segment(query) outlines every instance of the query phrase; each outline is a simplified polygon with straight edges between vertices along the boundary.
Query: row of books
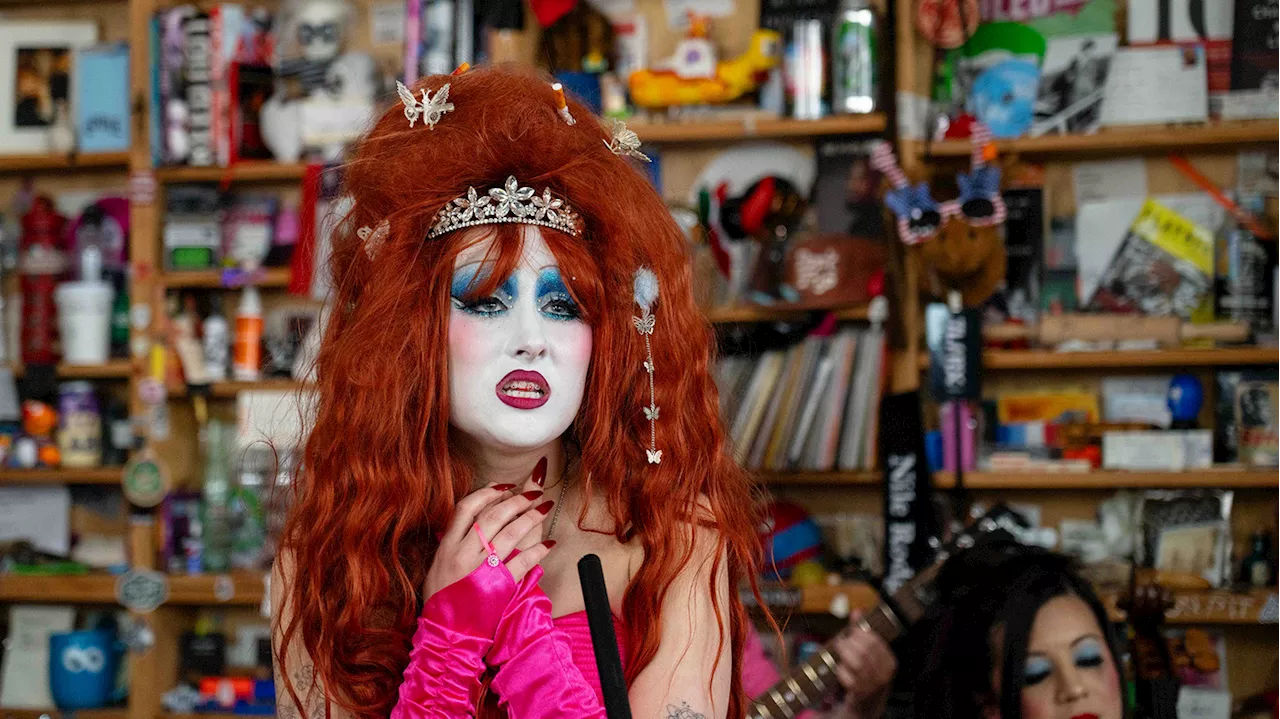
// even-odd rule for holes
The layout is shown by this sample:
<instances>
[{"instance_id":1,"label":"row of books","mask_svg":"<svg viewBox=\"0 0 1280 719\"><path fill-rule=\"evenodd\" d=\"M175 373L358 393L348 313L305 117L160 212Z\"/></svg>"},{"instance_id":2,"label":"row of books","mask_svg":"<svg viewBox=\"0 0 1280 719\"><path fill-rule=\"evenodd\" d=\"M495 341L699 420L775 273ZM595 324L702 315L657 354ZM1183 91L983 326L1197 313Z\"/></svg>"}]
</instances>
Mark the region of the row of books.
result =
<instances>
[{"instance_id":1,"label":"row of books","mask_svg":"<svg viewBox=\"0 0 1280 719\"><path fill-rule=\"evenodd\" d=\"M271 154L262 140L258 112L274 89L274 74L271 64L275 38L272 15L261 9L248 9L236 3L218 3L206 11L187 4L156 13L151 24L151 150L156 165L227 166L240 159L271 159Z\"/></svg>"},{"instance_id":2,"label":"row of books","mask_svg":"<svg viewBox=\"0 0 1280 719\"><path fill-rule=\"evenodd\" d=\"M858 471L875 469L879 402L883 390L886 347L883 327L846 327L831 335L814 334L788 349L770 350L758 356L732 356L723 359L717 369L723 415L728 423L736 460L752 471Z\"/></svg>"}]
</instances>

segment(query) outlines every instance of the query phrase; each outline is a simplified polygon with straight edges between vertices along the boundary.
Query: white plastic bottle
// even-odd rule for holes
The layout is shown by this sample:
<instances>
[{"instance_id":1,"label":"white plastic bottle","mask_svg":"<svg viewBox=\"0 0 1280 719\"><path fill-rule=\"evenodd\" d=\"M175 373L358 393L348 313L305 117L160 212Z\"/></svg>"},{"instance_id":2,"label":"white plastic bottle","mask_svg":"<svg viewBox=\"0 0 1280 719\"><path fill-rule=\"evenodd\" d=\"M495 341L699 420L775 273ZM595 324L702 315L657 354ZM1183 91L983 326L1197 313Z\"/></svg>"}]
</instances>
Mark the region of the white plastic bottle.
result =
<instances>
[{"instance_id":1,"label":"white plastic bottle","mask_svg":"<svg viewBox=\"0 0 1280 719\"><path fill-rule=\"evenodd\" d=\"M215 296L212 301L209 313L202 325L203 335L202 340L205 363L205 372L208 379L213 382L225 381L228 373L228 363L231 344L230 328L223 311L221 297Z\"/></svg>"},{"instance_id":2,"label":"white plastic bottle","mask_svg":"<svg viewBox=\"0 0 1280 719\"><path fill-rule=\"evenodd\" d=\"M261 298L257 287L251 285L244 288L236 314L232 366L232 374L236 381L258 381L261 377L261 345L263 330L263 322Z\"/></svg>"}]
</instances>

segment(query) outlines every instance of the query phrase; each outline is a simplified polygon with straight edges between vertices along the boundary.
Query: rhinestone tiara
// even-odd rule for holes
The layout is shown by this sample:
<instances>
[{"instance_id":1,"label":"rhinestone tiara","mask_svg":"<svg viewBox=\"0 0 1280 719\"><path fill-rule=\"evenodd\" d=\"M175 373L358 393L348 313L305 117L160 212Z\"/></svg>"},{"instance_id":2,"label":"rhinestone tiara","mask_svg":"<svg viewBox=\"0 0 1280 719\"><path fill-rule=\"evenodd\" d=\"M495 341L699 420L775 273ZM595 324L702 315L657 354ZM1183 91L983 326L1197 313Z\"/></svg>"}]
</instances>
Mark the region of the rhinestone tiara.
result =
<instances>
[{"instance_id":1,"label":"rhinestone tiara","mask_svg":"<svg viewBox=\"0 0 1280 719\"><path fill-rule=\"evenodd\" d=\"M467 193L450 201L437 214L427 238L432 239L457 229L488 224L517 223L543 226L564 232L574 237L581 237L583 221L566 201L552 194L549 188L544 188L540 196L533 188L521 186L515 176L509 176L503 186L489 188L483 195L473 187L469 187Z\"/></svg>"}]
</instances>

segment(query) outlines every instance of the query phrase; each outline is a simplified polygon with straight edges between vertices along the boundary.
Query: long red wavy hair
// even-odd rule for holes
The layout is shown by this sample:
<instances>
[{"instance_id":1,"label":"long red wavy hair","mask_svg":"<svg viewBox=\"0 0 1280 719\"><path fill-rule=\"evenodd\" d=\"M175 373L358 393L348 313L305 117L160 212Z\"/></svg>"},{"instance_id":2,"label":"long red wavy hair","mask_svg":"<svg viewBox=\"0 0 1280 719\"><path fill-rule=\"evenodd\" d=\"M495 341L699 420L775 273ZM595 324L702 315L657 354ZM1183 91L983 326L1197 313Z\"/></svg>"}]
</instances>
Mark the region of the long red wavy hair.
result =
<instances>
[{"instance_id":1,"label":"long red wavy hair","mask_svg":"<svg viewBox=\"0 0 1280 719\"><path fill-rule=\"evenodd\" d=\"M593 332L594 349L583 404L569 432L588 496L604 496L622 542L634 535L642 544L645 558L624 596L629 682L650 663L658 647L662 604L669 584L692 556L688 522L716 529L718 562L711 575L728 574L729 606L715 605L720 629L729 634L733 665L729 717L741 717L748 706L739 680L747 616L736 590L742 581L753 582L759 555L752 483L727 453L711 369L714 335L693 300L685 237L644 175L605 146L609 135L587 108L570 100L575 126L559 117L549 80L532 70L501 68L425 78L414 89L436 91L448 82L453 109L433 128L408 124L399 102L384 111L345 167L345 190L355 202L332 239L333 310L317 360L318 393L281 548L294 558L293 582L283 590L290 620L281 630L281 648L300 638L331 701L360 717L386 717L394 705L422 600L421 588L435 548L434 534L447 525L456 502L472 490L472 467L450 441L447 348L449 288L456 253L475 235L425 239L436 211L469 188L499 186L510 174L537 190L547 187L570 201L586 222L582 238L542 229ZM651 267L661 282L653 341L662 464L645 462L650 430L641 409L649 401L643 340L632 327L634 271L641 266ZM521 247L519 225L481 227L497 235L495 285L516 265ZM371 255L355 230L389 220L390 236Z\"/></svg>"}]
</instances>

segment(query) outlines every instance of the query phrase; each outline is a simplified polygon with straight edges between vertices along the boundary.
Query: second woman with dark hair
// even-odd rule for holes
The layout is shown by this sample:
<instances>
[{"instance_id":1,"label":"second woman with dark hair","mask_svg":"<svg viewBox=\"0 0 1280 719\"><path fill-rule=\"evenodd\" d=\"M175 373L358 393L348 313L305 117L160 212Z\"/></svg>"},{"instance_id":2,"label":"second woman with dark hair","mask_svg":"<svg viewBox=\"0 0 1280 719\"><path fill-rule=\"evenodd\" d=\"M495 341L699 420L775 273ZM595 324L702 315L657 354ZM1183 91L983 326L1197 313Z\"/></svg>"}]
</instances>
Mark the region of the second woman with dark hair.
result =
<instances>
[{"instance_id":1,"label":"second woman with dark hair","mask_svg":"<svg viewBox=\"0 0 1280 719\"><path fill-rule=\"evenodd\" d=\"M1125 712L1116 641L1105 610L1089 583L1078 574L1072 558L1005 540L984 543L948 561L938 580L939 600L926 628L929 647L915 694L916 716L922 719L1123 719Z\"/></svg>"}]
</instances>

